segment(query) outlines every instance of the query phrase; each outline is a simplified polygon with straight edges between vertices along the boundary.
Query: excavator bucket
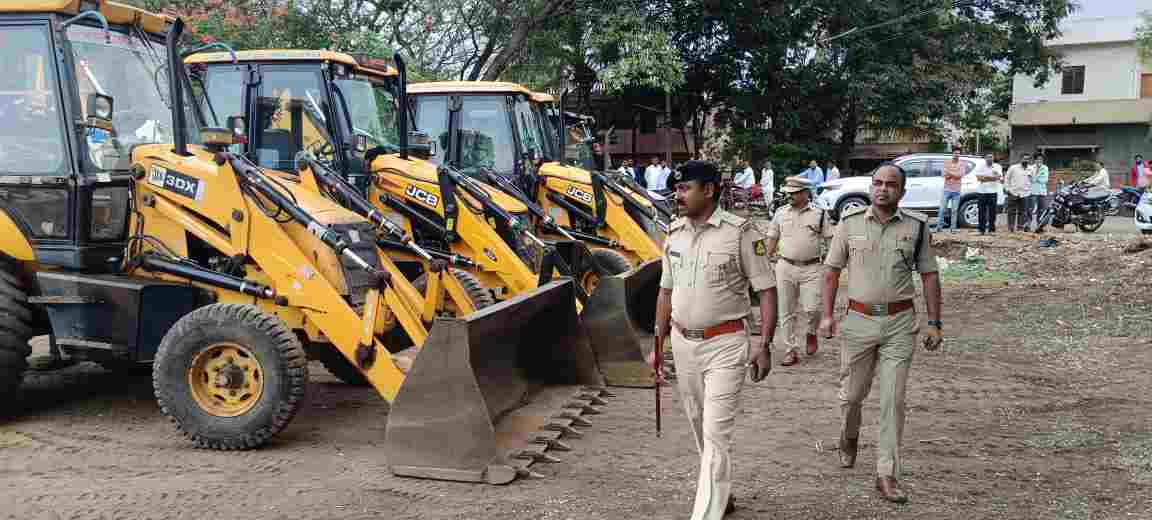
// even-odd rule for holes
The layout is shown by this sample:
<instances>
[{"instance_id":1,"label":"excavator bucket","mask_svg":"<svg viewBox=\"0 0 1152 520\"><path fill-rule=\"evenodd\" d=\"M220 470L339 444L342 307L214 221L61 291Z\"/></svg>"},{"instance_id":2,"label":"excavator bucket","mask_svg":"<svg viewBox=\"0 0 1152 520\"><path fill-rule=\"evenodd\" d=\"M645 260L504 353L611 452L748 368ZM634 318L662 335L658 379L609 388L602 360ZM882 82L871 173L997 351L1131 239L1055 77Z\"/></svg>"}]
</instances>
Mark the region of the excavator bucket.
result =
<instances>
[{"instance_id":1,"label":"excavator bucket","mask_svg":"<svg viewBox=\"0 0 1152 520\"><path fill-rule=\"evenodd\" d=\"M606 396L588 337L577 318L573 280L563 279L460 318L438 318L391 406L386 431L387 456L393 473L401 476L502 484L529 473L531 463L556 461L551 452L568 450L563 438L581 436L576 426L588 425L587 415L595 414Z\"/></svg>"},{"instance_id":2,"label":"excavator bucket","mask_svg":"<svg viewBox=\"0 0 1152 520\"><path fill-rule=\"evenodd\" d=\"M583 311L581 317L592 343L600 370L608 386L631 387L650 387L655 384L651 368L645 361L646 350L651 350L654 339L655 310L662 264L658 258L644 263L628 272L601 278Z\"/></svg>"}]
</instances>

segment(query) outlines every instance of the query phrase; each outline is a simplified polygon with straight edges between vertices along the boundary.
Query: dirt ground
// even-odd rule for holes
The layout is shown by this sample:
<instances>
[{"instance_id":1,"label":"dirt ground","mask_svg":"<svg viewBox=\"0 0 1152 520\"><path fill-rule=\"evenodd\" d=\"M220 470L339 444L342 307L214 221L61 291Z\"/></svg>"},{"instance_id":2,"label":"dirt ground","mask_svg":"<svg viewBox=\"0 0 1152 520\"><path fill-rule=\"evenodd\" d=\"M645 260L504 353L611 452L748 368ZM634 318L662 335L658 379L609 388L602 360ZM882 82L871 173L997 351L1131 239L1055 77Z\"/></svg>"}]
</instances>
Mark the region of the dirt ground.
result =
<instances>
[{"instance_id":1,"label":"dirt ground","mask_svg":"<svg viewBox=\"0 0 1152 520\"><path fill-rule=\"evenodd\" d=\"M1152 250L1131 233L1088 236L1060 232L1056 248L1040 249L1033 237L982 237L965 232L938 237L939 254L946 260L943 353L917 352L910 383L902 481L912 500L898 507L877 500L873 488L876 393L865 406L864 447L855 470L839 470L833 448L838 433L837 340L826 341L817 355L790 369L777 367L765 382L745 388L736 436L735 519L929 518L936 519L1152 519L1152 280ZM655 438L651 391L615 389L617 395L559 463L533 466L546 478L519 481L507 486L470 485L390 477L381 447L388 406L369 390L341 385L315 364L308 405L271 445L257 451L224 453L192 449L158 413L148 379L124 378L87 363L61 372L29 374L20 415L0 421L0 517L9 519L214 518L576 519L687 518L698 460L674 390L665 387L665 434Z\"/></svg>"}]
</instances>

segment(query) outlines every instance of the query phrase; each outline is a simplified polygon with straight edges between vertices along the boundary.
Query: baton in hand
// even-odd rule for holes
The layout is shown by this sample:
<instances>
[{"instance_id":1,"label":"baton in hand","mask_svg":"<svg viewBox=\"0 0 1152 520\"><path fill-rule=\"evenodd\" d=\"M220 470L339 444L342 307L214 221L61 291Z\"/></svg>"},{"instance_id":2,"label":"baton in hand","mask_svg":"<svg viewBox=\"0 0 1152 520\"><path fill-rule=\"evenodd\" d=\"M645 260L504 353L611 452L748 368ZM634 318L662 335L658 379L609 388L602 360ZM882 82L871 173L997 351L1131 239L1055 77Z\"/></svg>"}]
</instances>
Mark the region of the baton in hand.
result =
<instances>
[{"instance_id":1,"label":"baton in hand","mask_svg":"<svg viewBox=\"0 0 1152 520\"><path fill-rule=\"evenodd\" d=\"M663 351L663 337L658 333L655 342L655 347L653 360L654 380L655 407L656 415L656 435L660 438L661 430L661 377L663 358L662 349Z\"/></svg>"}]
</instances>

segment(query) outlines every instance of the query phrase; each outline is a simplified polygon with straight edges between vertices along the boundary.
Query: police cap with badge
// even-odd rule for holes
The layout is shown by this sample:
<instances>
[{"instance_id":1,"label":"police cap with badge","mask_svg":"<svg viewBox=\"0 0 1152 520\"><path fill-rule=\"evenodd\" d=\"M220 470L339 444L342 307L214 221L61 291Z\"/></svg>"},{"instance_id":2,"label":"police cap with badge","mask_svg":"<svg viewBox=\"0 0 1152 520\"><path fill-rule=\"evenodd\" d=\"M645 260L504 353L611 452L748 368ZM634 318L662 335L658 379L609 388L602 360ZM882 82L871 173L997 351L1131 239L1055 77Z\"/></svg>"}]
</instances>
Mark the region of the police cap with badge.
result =
<instances>
[{"instance_id":1,"label":"police cap with badge","mask_svg":"<svg viewBox=\"0 0 1152 520\"><path fill-rule=\"evenodd\" d=\"M709 161L695 160L684 162L672 175L674 183L685 182L695 180L701 183L711 182L719 184L721 180L719 169L715 164Z\"/></svg>"}]
</instances>

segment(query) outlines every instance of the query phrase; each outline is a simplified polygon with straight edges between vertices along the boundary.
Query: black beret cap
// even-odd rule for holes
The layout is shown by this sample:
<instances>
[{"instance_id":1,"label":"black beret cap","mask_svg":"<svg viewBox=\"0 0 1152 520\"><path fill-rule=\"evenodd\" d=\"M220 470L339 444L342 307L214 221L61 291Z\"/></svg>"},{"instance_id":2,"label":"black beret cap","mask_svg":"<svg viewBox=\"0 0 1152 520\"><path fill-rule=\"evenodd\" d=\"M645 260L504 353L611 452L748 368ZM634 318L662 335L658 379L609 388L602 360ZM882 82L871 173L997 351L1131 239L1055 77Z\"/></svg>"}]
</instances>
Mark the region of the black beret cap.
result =
<instances>
[{"instance_id":1,"label":"black beret cap","mask_svg":"<svg viewBox=\"0 0 1152 520\"><path fill-rule=\"evenodd\" d=\"M710 161L692 160L682 164L672 177L673 182L681 182L695 180L702 182L720 182L720 173L718 167Z\"/></svg>"}]
</instances>

